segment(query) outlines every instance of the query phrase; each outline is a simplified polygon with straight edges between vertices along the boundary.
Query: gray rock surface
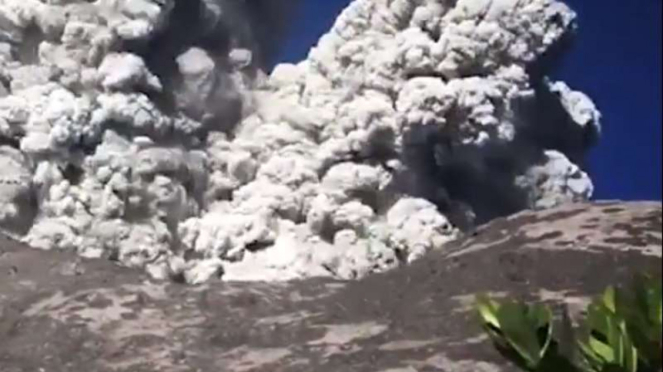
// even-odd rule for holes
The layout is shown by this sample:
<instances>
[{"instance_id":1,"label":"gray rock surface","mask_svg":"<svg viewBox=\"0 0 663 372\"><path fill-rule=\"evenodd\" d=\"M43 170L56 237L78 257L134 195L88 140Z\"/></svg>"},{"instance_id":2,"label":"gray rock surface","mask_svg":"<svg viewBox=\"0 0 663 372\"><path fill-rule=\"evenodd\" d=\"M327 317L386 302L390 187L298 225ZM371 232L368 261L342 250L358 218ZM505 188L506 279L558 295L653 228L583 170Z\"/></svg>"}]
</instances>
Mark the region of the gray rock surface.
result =
<instances>
[{"instance_id":1,"label":"gray rock surface","mask_svg":"<svg viewBox=\"0 0 663 372\"><path fill-rule=\"evenodd\" d=\"M495 221L440 251L434 251L412 265L351 283L318 279L289 283L256 283L248 284L212 282L196 287L150 281L144 273L112 265L106 261L77 258L73 252L41 252L9 239L0 239L0 371L5 372L191 372L478 372L511 371L481 335L470 307L475 293L490 292L566 304L574 315L590 297L608 285L627 282L635 272L661 272L661 205L657 203L613 203L568 205L545 211L523 213Z\"/></svg>"}]
</instances>

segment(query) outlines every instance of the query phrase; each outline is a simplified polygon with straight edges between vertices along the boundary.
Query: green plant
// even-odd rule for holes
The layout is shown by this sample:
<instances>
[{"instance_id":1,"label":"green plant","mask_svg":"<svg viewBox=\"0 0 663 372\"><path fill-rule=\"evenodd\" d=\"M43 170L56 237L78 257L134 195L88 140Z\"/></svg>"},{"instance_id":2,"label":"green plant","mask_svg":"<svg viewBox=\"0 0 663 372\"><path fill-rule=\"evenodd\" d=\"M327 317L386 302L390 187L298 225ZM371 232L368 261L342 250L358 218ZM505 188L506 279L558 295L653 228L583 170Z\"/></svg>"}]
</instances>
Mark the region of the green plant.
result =
<instances>
[{"instance_id":1,"label":"green plant","mask_svg":"<svg viewBox=\"0 0 663 372\"><path fill-rule=\"evenodd\" d=\"M616 292L613 288L608 288L603 296L594 301L589 307L587 311L586 327L584 340L578 341L583 357L582 363L585 370L593 372L601 372L607 370L638 372L638 350L629 334L625 320L617 313Z\"/></svg>"},{"instance_id":2,"label":"green plant","mask_svg":"<svg viewBox=\"0 0 663 372\"><path fill-rule=\"evenodd\" d=\"M531 305L511 300L496 301L485 295L477 296L477 309L482 325L501 354L525 371L542 372L661 372L662 358L663 297L661 280L643 276L636 279L630 288L622 289L610 287L589 305L579 337L574 337L572 327L568 321L558 331L551 308L541 304Z\"/></svg>"}]
</instances>

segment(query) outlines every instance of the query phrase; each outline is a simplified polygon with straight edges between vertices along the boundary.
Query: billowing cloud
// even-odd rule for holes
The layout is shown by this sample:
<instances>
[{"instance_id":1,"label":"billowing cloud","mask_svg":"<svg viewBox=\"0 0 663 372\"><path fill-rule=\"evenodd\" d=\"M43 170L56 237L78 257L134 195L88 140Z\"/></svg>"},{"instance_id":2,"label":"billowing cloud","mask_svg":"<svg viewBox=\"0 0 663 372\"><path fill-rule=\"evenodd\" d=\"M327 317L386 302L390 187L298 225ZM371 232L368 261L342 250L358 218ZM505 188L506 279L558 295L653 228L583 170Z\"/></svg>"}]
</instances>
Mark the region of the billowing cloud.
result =
<instances>
[{"instance_id":1,"label":"billowing cloud","mask_svg":"<svg viewBox=\"0 0 663 372\"><path fill-rule=\"evenodd\" d=\"M562 3L551 0L450 1L436 0L355 0L301 63L277 65L268 75L264 69L296 8L296 0L113 0L50 2L31 0L4 0L0 6L0 165L0 226L39 249L71 249L86 257L105 257L131 267L142 267L155 277L199 283L218 276L228 280L286 280L314 276L354 279L409 263L479 223L526 208L544 208L591 197L593 184L582 168L583 155L600 134L600 115L589 97L547 77L545 71L575 31L575 14Z\"/></svg>"}]
</instances>

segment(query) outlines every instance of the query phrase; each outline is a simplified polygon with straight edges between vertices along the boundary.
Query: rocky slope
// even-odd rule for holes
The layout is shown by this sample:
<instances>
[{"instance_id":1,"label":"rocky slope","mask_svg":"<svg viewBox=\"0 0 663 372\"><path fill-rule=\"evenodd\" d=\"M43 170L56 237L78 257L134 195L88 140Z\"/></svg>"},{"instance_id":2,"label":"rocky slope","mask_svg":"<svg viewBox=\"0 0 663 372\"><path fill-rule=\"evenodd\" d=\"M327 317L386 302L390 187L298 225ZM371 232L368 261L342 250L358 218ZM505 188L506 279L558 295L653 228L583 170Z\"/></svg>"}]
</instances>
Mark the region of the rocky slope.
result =
<instances>
[{"instance_id":1,"label":"rocky slope","mask_svg":"<svg viewBox=\"0 0 663 372\"><path fill-rule=\"evenodd\" d=\"M661 205L657 203L605 203L572 205L539 212L528 212L497 220L449 246L447 250L433 252L407 267L353 282L312 279L290 283L256 283L236 284L217 281L196 287L151 281L144 275L100 260L77 259L73 252L39 252L4 238L0 244L0 370L4 372L60 372L83 371L108 372L219 372L514 372L503 362L481 334L471 307L474 294L481 292L544 300L557 305L566 304L574 318L590 297L602 291L606 285L627 283L634 273L649 271L661 275Z\"/></svg>"},{"instance_id":2,"label":"rocky slope","mask_svg":"<svg viewBox=\"0 0 663 372\"><path fill-rule=\"evenodd\" d=\"M551 0L355 0L301 64L277 66L268 78L261 71L262 62L274 48L282 17L291 1L175 0L70 0L66 1L4 0L0 3L0 224L9 234L40 249L76 251L80 256L112 259L129 267L145 268L154 278L173 278L197 284L221 275L228 280L286 280L309 277L358 278L398 267L444 245L462 230L526 208L545 208L590 197L594 186L582 167L584 153L600 133L600 115L589 98L560 82L548 81L546 74L575 31L575 14L562 3Z\"/></svg>"}]
</instances>

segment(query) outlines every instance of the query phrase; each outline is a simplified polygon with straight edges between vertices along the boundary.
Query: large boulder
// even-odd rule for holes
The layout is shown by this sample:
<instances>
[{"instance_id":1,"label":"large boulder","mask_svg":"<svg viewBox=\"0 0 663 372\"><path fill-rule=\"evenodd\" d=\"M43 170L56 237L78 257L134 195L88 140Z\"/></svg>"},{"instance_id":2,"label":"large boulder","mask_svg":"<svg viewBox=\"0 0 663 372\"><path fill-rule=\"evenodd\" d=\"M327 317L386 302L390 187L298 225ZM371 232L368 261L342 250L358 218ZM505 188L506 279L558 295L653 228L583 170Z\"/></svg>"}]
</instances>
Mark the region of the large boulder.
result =
<instances>
[{"instance_id":1,"label":"large boulder","mask_svg":"<svg viewBox=\"0 0 663 372\"><path fill-rule=\"evenodd\" d=\"M0 370L4 372L69 371L123 372L189 371L209 372L393 372L440 371L451 372L512 371L483 338L472 311L473 296L480 291L567 304L573 315L607 285L627 282L635 272L661 272L661 205L657 203L605 203L570 205L543 212L527 212L496 221L406 267L355 282L342 282L317 279L290 283L210 283L198 287L150 281L146 275L99 260L83 260L68 252L40 252L8 239L0 241Z\"/></svg>"}]
</instances>

